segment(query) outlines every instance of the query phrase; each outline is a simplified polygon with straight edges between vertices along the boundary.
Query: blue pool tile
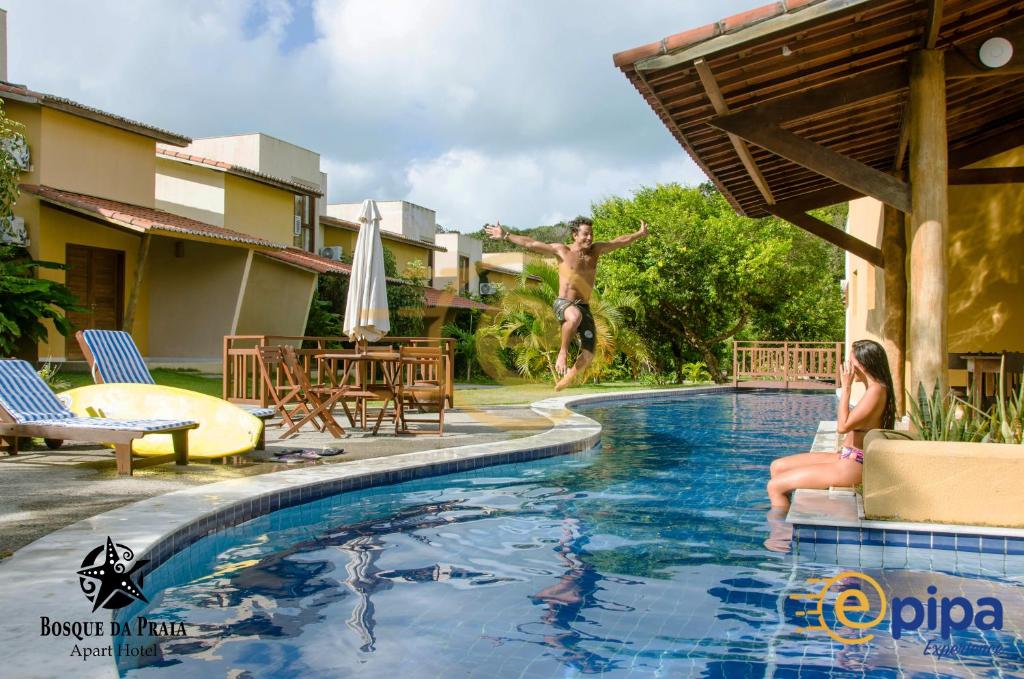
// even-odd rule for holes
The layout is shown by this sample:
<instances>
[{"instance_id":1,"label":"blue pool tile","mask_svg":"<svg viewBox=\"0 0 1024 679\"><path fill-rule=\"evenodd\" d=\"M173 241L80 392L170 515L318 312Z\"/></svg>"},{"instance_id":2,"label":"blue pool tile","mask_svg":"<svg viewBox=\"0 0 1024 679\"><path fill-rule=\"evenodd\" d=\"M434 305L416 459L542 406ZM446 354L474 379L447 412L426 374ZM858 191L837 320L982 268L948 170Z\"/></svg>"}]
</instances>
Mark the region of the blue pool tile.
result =
<instances>
[{"instance_id":1,"label":"blue pool tile","mask_svg":"<svg viewBox=\"0 0 1024 679\"><path fill-rule=\"evenodd\" d=\"M884 544L888 547L908 547L908 536L907 531L893 530L884 530Z\"/></svg>"},{"instance_id":2,"label":"blue pool tile","mask_svg":"<svg viewBox=\"0 0 1024 679\"><path fill-rule=\"evenodd\" d=\"M949 550L955 550L955 536L951 534L941 533L933 533L932 549Z\"/></svg>"},{"instance_id":3,"label":"blue pool tile","mask_svg":"<svg viewBox=\"0 0 1024 679\"><path fill-rule=\"evenodd\" d=\"M869 528L863 531L863 544L875 546L884 546L884 531L880 529Z\"/></svg>"},{"instance_id":4,"label":"blue pool tile","mask_svg":"<svg viewBox=\"0 0 1024 679\"><path fill-rule=\"evenodd\" d=\"M838 535L837 528L828 526L817 526L815 529L815 534L814 538L815 542L825 544L836 544L838 540L837 535Z\"/></svg>"},{"instance_id":5,"label":"blue pool tile","mask_svg":"<svg viewBox=\"0 0 1024 679\"><path fill-rule=\"evenodd\" d=\"M853 544L860 545L862 540L860 528L838 528L837 535L838 543L846 545Z\"/></svg>"},{"instance_id":6,"label":"blue pool tile","mask_svg":"<svg viewBox=\"0 0 1024 679\"><path fill-rule=\"evenodd\" d=\"M956 551L961 552L965 552L976 553L980 552L981 544L980 536L972 535L956 534Z\"/></svg>"},{"instance_id":7,"label":"blue pool tile","mask_svg":"<svg viewBox=\"0 0 1024 679\"><path fill-rule=\"evenodd\" d=\"M1006 539L1002 537L982 536L981 541L981 552L988 554L997 554L1002 555L1006 554Z\"/></svg>"},{"instance_id":8,"label":"blue pool tile","mask_svg":"<svg viewBox=\"0 0 1024 679\"><path fill-rule=\"evenodd\" d=\"M917 548L930 549L932 542L932 533L912 532L908 532L908 543L910 547Z\"/></svg>"},{"instance_id":9,"label":"blue pool tile","mask_svg":"<svg viewBox=\"0 0 1024 679\"><path fill-rule=\"evenodd\" d=\"M1006 555L1024 555L1024 538L1008 537L1006 540Z\"/></svg>"}]
</instances>

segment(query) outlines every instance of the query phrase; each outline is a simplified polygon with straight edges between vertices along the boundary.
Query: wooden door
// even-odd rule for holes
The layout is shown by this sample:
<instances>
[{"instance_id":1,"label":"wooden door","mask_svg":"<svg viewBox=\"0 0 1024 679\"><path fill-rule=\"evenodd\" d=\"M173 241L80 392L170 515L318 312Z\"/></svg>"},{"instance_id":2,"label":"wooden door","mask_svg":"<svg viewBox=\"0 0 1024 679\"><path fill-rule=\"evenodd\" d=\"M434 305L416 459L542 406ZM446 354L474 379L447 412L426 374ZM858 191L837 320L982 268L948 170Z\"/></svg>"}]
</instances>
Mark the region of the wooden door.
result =
<instances>
[{"instance_id":1,"label":"wooden door","mask_svg":"<svg viewBox=\"0 0 1024 679\"><path fill-rule=\"evenodd\" d=\"M66 248L66 263L68 267L66 274L67 285L84 311L67 314L76 331L83 329L120 329L123 316L124 282L124 255L122 251L68 244ZM68 337L66 341L66 357L70 360L83 360L84 356L73 337Z\"/></svg>"}]
</instances>

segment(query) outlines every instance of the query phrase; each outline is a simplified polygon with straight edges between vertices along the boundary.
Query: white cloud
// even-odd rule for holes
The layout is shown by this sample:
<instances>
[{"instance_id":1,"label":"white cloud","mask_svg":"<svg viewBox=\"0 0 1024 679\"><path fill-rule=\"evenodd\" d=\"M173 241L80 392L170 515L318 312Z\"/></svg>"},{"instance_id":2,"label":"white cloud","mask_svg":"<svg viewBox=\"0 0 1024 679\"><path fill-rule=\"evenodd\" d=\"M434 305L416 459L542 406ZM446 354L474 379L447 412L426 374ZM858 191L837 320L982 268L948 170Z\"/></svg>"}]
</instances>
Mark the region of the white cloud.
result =
<instances>
[{"instance_id":1,"label":"white cloud","mask_svg":"<svg viewBox=\"0 0 1024 679\"><path fill-rule=\"evenodd\" d=\"M654 114L612 64L611 54L750 8L751 0L699 3L674 0L582 0L494 2L475 0L314 0L310 3L273 0L242 3L231 0L94 0L8 0L10 79L194 137L262 131L322 153L331 200L359 200L368 195L415 200L467 229L496 214L525 226L582 212L607 193L625 194L641 185L674 179L697 182L702 177ZM295 40L301 17L311 26Z\"/></svg>"},{"instance_id":2,"label":"white cloud","mask_svg":"<svg viewBox=\"0 0 1024 679\"><path fill-rule=\"evenodd\" d=\"M465 231L478 229L482 224L500 219L505 224L519 226L553 223L590 212L591 204L613 195L626 195L643 185L672 182L694 183L701 180L694 169L675 158L621 167L611 167L594 162L585 154L573 149L554 149L530 153L516 153L496 156L472 149L453 149L431 159L413 161L408 167L407 176L410 188L407 198L414 203L438 205L438 223Z\"/></svg>"}]
</instances>

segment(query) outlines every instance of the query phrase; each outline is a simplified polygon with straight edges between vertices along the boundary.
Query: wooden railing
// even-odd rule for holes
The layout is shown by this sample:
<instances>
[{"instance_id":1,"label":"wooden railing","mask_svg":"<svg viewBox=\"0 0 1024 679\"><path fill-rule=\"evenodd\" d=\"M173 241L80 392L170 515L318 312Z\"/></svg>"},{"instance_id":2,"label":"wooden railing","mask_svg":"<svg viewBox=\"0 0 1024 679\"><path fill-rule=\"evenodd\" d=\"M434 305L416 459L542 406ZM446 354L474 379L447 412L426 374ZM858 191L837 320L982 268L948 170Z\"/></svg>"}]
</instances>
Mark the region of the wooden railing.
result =
<instances>
[{"instance_id":1,"label":"wooden railing","mask_svg":"<svg viewBox=\"0 0 1024 679\"><path fill-rule=\"evenodd\" d=\"M784 388L834 388L839 386L843 352L843 342L779 342L735 341L733 356L733 386L780 386Z\"/></svg>"},{"instance_id":2,"label":"wooden railing","mask_svg":"<svg viewBox=\"0 0 1024 679\"><path fill-rule=\"evenodd\" d=\"M346 337L314 336L228 335L223 338L223 373L222 394L224 399L237 403L267 406L270 401L264 385L256 358L258 347L265 346L288 345L294 347L307 373L313 382L323 384L328 376L320 374L322 366L316 359L316 355L330 349L355 349L355 343ZM449 338L398 337L385 337L373 345L441 346L445 359L445 392L449 407L454 405L454 359L455 339ZM279 376L274 375L275 383L280 385Z\"/></svg>"}]
</instances>

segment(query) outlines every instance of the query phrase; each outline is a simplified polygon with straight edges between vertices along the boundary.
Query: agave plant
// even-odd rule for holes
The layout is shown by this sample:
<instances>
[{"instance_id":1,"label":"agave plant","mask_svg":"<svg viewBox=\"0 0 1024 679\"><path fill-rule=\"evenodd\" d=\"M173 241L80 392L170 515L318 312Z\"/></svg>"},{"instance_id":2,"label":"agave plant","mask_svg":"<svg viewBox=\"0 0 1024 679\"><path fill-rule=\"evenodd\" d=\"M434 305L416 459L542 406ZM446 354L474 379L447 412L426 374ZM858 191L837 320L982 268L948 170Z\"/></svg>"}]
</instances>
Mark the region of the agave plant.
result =
<instances>
[{"instance_id":1,"label":"agave plant","mask_svg":"<svg viewBox=\"0 0 1024 679\"><path fill-rule=\"evenodd\" d=\"M948 391L941 395L937 384L930 395L926 393L923 384L919 385L917 397L907 399L910 419L922 440L1006 443L1024 444L1024 384L1014 393L1007 395L1005 387L1005 370L1001 368L995 403L988 408L984 408L974 390L968 390L972 395L969 402Z\"/></svg>"},{"instance_id":2,"label":"agave plant","mask_svg":"<svg viewBox=\"0 0 1024 679\"><path fill-rule=\"evenodd\" d=\"M555 365L561 342L561 325L553 314L552 307L559 290L558 270L545 263L530 263L525 267L524 274L538 277L541 285L526 285L524 277L518 286L505 292L500 301L500 309L490 322L482 322L477 333L478 355L481 365L493 378L505 378L501 357L506 351L519 376L528 379L550 376L552 380L558 381ZM624 310L639 308L638 300L633 294L603 293L594 289L590 301L590 310L594 318L596 333L595 358L583 379L598 377L606 371L617 353L624 353L631 365L638 369L648 368L654 363L645 343L625 321Z\"/></svg>"}]
</instances>

